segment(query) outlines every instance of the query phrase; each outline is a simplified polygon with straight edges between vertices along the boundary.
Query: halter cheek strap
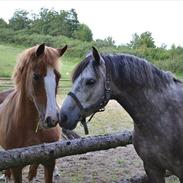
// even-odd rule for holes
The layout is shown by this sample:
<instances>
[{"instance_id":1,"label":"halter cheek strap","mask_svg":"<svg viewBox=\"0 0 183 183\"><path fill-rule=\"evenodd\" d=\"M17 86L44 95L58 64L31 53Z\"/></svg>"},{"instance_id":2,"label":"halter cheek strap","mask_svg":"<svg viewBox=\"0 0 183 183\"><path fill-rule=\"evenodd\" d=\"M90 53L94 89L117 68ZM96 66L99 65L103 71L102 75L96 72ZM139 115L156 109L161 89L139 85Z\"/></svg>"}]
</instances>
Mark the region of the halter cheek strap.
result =
<instances>
[{"instance_id":1,"label":"halter cheek strap","mask_svg":"<svg viewBox=\"0 0 183 183\"><path fill-rule=\"evenodd\" d=\"M84 108L79 100L74 93L70 92L69 91L68 95L71 96L76 103L80 109L81 111L85 109Z\"/></svg>"},{"instance_id":2,"label":"halter cheek strap","mask_svg":"<svg viewBox=\"0 0 183 183\"><path fill-rule=\"evenodd\" d=\"M81 110L80 119L82 125L83 125L85 132L85 134L87 134L89 133L87 125L87 123L91 121L91 120L95 114L95 113L99 112L103 112L105 110L104 108L107 104L111 97L110 77L110 71L109 66L107 60L105 60L106 72L106 77L105 86L104 95L94 104L89 107L85 108L83 106L80 101L76 96L74 93L70 92L67 94L72 97L72 98L80 109ZM86 117L87 113L91 111L91 110L94 111L93 113L87 122L86 121Z\"/></svg>"}]
</instances>

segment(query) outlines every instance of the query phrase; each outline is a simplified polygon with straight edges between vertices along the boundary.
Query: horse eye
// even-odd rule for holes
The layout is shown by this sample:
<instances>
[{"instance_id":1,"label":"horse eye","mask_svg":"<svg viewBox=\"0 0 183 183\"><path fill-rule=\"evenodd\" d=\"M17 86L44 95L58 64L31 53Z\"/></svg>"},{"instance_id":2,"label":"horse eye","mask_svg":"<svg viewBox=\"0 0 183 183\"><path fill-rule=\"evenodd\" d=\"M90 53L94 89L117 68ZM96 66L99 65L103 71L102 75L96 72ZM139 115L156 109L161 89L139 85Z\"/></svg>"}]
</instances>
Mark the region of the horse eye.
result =
<instances>
[{"instance_id":1,"label":"horse eye","mask_svg":"<svg viewBox=\"0 0 183 183\"><path fill-rule=\"evenodd\" d=\"M34 80L38 81L41 77L41 75L36 73L34 73L33 76Z\"/></svg>"},{"instance_id":2,"label":"horse eye","mask_svg":"<svg viewBox=\"0 0 183 183\"><path fill-rule=\"evenodd\" d=\"M92 79L88 79L86 82L86 85L91 85L95 84L96 80Z\"/></svg>"}]
</instances>

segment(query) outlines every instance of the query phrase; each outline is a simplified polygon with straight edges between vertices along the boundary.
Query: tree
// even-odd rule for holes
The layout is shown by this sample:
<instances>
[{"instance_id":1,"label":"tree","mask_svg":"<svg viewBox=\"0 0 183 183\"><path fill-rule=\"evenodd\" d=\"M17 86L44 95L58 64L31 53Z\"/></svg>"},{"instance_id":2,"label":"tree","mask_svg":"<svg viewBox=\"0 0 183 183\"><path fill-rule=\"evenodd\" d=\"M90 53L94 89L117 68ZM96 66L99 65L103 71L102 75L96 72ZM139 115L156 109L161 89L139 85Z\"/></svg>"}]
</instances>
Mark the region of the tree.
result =
<instances>
[{"instance_id":1,"label":"tree","mask_svg":"<svg viewBox=\"0 0 183 183\"><path fill-rule=\"evenodd\" d=\"M98 47L111 47L115 46L115 42L112 37L109 36L103 40L101 39L96 39L95 42Z\"/></svg>"},{"instance_id":2,"label":"tree","mask_svg":"<svg viewBox=\"0 0 183 183\"><path fill-rule=\"evenodd\" d=\"M105 41L103 42L106 42L107 46L114 46L115 44L115 42L111 36L109 36L103 40Z\"/></svg>"},{"instance_id":3,"label":"tree","mask_svg":"<svg viewBox=\"0 0 183 183\"><path fill-rule=\"evenodd\" d=\"M139 47L139 40L140 38L138 34L136 33L132 35L132 39L128 45L129 47L134 49Z\"/></svg>"},{"instance_id":4,"label":"tree","mask_svg":"<svg viewBox=\"0 0 183 183\"><path fill-rule=\"evenodd\" d=\"M73 33L78 29L79 23L77 16L77 14L74 9L72 9L68 11L62 10L59 12L58 12L53 9L50 10L42 7L38 15L36 16L34 13L32 20L33 20L32 23L31 30L33 33L46 34L54 36L63 35L69 37L73 37Z\"/></svg>"},{"instance_id":5,"label":"tree","mask_svg":"<svg viewBox=\"0 0 183 183\"><path fill-rule=\"evenodd\" d=\"M14 14L13 13L13 17L9 20L9 26L14 30L21 30L27 28L29 28L31 20L28 17L29 13L27 11L23 10L16 10Z\"/></svg>"},{"instance_id":6,"label":"tree","mask_svg":"<svg viewBox=\"0 0 183 183\"><path fill-rule=\"evenodd\" d=\"M92 36L93 36L91 29L86 25L84 24L80 24L78 27L78 29L74 31L73 36L74 38L84 41L92 41L93 40Z\"/></svg>"},{"instance_id":7,"label":"tree","mask_svg":"<svg viewBox=\"0 0 183 183\"><path fill-rule=\"evenodd\" d=\"M147 31L143 33L139 36L136 32L133 36L132 34L132 40L130 42L129 46L132 48L156 48L154 40L152 36L152 33L148 31Z\"/></svg>"},{"instance_id":8,"label":"tree","mask_svg":"<svg viewBox=\"0 0 183 183\"><path fill-rule=\"evenodd\" d=\"M79 23L76 11L73 9L72 9L68 11L65 18L66 24L67 30L68 28L67 35L65 36L72 37L73 37L74 30L75 31L78 29Z\"/></svg>"},{"instance_id":9,"label":"tree","mask_svg":"<svg viewBox=\"0 0 183 183\"><path fill-rule=\"evenodd\" d=\"M56 28L52 26L55 25L55 21L59 14L58 13L58 12L53 9L50 10L45 8L41 8L38 15L34 14L32 15L32 19L33 21L32 22L31 31L34 33L44 34L48 35L47 34L51 35L52 31Z\"/></svg>"},{"instance_id":10,"label":"tree","mask_svg":"<svg viewBox=\"0 0 183 183\"><path fill-rule=\"evenodd\" d=\"M7 28L8 26L8 25L4 19L0 18L0 28Z\"/></svg>"},{"instance_id":11,"label":"tree","mask_svg":"<svg viewBox=\"0 0 183 183\"><path fill-rule=\"evenodd\" d=\"M167 44L163 43L162 43L160 47L160 48L165 49L167 48Z\"/></svg>"}]
</instances>

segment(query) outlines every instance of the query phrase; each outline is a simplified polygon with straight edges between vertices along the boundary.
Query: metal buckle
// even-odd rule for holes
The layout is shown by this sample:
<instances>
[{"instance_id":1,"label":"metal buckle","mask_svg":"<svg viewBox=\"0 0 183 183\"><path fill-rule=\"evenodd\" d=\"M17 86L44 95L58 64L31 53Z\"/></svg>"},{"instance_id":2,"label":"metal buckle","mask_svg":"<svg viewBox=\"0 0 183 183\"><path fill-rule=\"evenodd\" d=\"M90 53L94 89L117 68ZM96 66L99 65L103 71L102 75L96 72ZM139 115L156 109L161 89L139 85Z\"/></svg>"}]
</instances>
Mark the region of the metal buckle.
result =
<instances>
[{"instance_id":1,"label":"metal buckle","mask_svg":"<svg viewBox=\"0 0 183 183\"><path fill-rule=\"evenodd\" d=\"M104 107L98 110L100 111L97 112L101 112L105 111L105 107Z\"/></svg>"},{"instance_id":2,"label":"metal buckle","mask_svg":"<svg viewBox=\"0 0 183 183\"><path fill-rule=\"evenodd\" d=\"M105 89L108 91L112 90L110 88L110 81L106 81L105 84Z\"/></svg>"}]
</instances>

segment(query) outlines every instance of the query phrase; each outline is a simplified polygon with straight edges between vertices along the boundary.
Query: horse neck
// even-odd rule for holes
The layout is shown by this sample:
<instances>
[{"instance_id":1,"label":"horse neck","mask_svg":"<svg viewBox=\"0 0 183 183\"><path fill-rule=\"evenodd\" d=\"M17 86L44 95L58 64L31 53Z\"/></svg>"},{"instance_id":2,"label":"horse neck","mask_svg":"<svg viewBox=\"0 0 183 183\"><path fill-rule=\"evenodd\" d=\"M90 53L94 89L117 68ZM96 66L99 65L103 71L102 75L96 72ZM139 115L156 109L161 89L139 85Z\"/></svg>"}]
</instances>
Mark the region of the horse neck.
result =
<instances>
[{"instance_id":1,"label":"horse neck","mask_svg":"<svg viewBox=\"0 0 183 183\"><path fill-rule=\"evenodd\" d=\"M152 102L152 100L156 101L158 97L157 98L158 94L157 95L152 91L144 90L138 90L136 89L132 90L124 89L121 93L117 93L114 95L114 99L128 112L134 121L138 123L138 121L143 121L151 116L154 111L157 110L157 106L155 103L157 102ZM156 95L156 98L155 100L154 95Z\"/></svg>"},{"instance_id":2,"label":"horse neck","mask_svg":"<svg viewBox=\"0 0 183 183\"><path fill-rule=\"evenodd\" d=\"M17 90L14 98L15 106L16 111L15 112L16 118L16 122L18 126L22 126L24 128L35 129L37 125L39 117L37 110L34 104L26 95L25 91L19 91Z\"/></svg>"},{"instance_id":3,"label":"horse neck","mask_svg":"<svg viewBox=\"0 0 183 183\"><path fill-rule=\"evenodd\" d=\"M119 72L119 71L115 65L115 62L111 62L110 64L111 74L111 82L112 98L116 100L130 115L136 123L144 121L148 121L144 119L150 119L150 117L158 113L159 109L157 109L161 106L162 108L167 106L164 105L164 101L169 100L169 98L167 94L167 88L163 87L159 90L154 88L148 87L150 86L144 87L125 82L123 83L122 81L119 85L119 81L123 79L123 73ZM162 102L162 105L158 105L156 104L161 104Z\"/></svg>"}]
</instances>

